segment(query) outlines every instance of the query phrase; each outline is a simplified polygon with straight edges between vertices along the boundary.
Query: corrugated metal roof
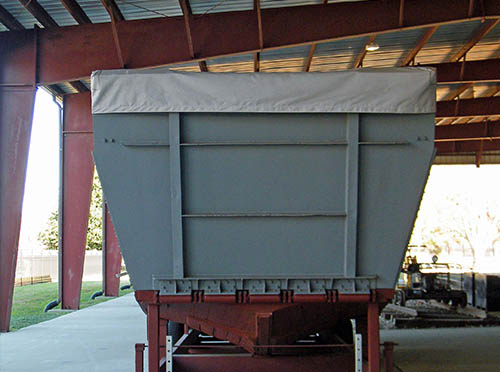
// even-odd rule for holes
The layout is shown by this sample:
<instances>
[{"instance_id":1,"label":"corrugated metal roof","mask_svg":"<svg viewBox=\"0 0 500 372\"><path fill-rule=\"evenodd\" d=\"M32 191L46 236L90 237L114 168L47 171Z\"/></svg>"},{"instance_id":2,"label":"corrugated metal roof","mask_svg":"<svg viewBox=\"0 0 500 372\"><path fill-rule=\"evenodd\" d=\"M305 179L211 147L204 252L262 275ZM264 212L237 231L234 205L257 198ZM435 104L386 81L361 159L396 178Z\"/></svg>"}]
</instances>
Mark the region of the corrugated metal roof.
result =
<instances>
[{"instance_id":1,"label":"corrugated metal roof","mask_svg":"<svg viewBox=\"0 0 500 372\"><path fill-rule=\"evenodd\" d=\"M474 34L481 22L479 21L472 21L468 22L463 22L455 24L444 25L440 26L430 39L417 55L416 62L422 64L447 62L450 58L456 54L459 50Z\"/></svg>"}]
</instances>

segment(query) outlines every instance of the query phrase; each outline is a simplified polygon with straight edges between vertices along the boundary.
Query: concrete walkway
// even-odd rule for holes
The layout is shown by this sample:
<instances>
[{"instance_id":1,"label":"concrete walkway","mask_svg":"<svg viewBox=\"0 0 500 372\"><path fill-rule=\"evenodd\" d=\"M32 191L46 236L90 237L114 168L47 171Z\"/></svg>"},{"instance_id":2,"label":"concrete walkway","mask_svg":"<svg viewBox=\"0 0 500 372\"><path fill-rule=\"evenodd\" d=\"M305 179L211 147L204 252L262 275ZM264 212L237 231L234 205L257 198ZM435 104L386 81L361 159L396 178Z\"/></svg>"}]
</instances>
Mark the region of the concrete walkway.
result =
<instances>
[{"instance_id":1,"label":"concrete walkway","mask_svg":"<svg viewBox=\"0 0 500 372\"><path fill-rule=\"evenodd\" d=\"M131 294L112 300L10 333L0 334L0 372L101 372L123 372L134 371L135 349L135 343L146 342L146 317L137 304L132 293Z\"/></svg>"},{"instance_id":2,"label":"concrete walkway","mask_svg":"<svg viewBox=\"0 0 500 372\"><path fill-rule=\"evenodd\" d=\"M146 342L146 318L137 304L132 294L113 300L10 333L0 335L0 372L50 372L54 371L69 372L134 372L134 343ZM393 341L398 343L395 354L395 363L405 372L500 372L500 327L482 328L431 329L409 330L385 330L381 332L382 341Z\"/></svg>"},{"instance_id":3,"label":"concrete walkway","mask_svg":"<svg viewBox=\"0 0 500 372\"><path fill-rule=\"evenodd\" d=\"M381 330L381 341L393 341L399 344L395 349L394 359L397 366L404 372L500 372L500 327L486 327L482 328L451 328L402 330Z\"/></svg>"}]
</instances>

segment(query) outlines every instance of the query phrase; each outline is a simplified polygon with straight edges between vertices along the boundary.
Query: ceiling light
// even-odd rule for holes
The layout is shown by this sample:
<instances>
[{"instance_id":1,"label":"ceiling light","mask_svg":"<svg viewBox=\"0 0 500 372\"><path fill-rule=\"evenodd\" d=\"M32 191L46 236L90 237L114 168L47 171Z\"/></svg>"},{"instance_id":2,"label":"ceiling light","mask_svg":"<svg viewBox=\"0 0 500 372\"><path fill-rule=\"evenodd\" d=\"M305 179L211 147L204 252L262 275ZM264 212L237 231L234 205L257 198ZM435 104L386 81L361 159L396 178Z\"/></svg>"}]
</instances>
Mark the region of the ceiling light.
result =
<instances>
[{"instance_id":1,"label":"ceiling light","mask_svg":"<svg viewBox=\"0 0 500 372\"><path fill-rule=\"evenodd\" d=\"M366 46L366 50L369 51L375 51L379 49L380 48L378 44L372 42L372 43L367 44Z\"/></svg>"}]
</instances>

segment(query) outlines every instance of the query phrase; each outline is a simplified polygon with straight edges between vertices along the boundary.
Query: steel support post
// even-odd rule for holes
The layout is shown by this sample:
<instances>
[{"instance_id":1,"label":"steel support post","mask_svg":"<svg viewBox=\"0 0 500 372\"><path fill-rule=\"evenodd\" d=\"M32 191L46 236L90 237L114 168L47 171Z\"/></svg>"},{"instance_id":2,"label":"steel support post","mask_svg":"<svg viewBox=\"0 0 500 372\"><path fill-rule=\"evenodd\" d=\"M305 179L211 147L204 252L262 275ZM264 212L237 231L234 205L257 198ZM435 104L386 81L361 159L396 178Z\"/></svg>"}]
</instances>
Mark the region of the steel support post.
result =
<instances>
[{"instance_id":1,"label":"steel support post","mask_svg":"<svg viewBox=\"0 0 500 372\"><path fill-rule=\"evenodd\" d=\"M104 203L103 212L103 281L103 291L105 296L117 297L119 295L120 279L117 275L120 274L122 256L118 241L112 222L107 203Z\"/></svg>"},{"instance_id":2,"label":"steel support post","mask_svg":"<svg viewBox=\"0 0 500 372\"><path fill-rule=\"evenodd\" d=\"M384 342L383 347L384 345L384 351L385 368L385 372L393 372L393 366L394 368L393 359L394 343L392 342Z\"/></svg>"},{"instance_id":3,"label":"steel support post","mask_svg":"<svg viewBox=\"0 0 500 372\"><path fill-rule=\"evenodd\" d=\"M159 372L160 350L160 329L159 304L148 304L147 309L147 326L148 348L148 364L149 372Z\"/></svg>"},{"instance_id":4,"label":"steel support post","mask_svg":"<svg viewBox=\"0 0 500 372\"><path fill-rule=\"evenodd\" d=\"M380 368L380 361L379 346L380 342L379 335L379 308L377 302L371 302L368 304L367 325L367 330L368 338L367 342L368 360L368 372L379 372Z\"/></svg>"},{"instance_id":5,"label":"steel support post","mask_svg":"<svg viewBox=\"0 0 500 372\"><path fill-rule=\"evenodd\" d=\"M79 309L87 231L94 166L91 153L93 146L92 132L91 99L89 92L66 96L64 100L63 137L62 166L63 173L61 189L62 207L60 218L62 236L60 236L60 252L61 256L60 263L60 300L63 309Z\"/></svg>"},{"instance_id":6,"label":"steel support post","mask_svg":"<svg viewBox=\"0 0 500 372\"><path fill-rule=\"evenodd\" d=\"M0 332L5 332L9 330L17 257L21 220L21 215L32 121L34 100L37 78L37 29L21 35L1 35L0 40L0 279Z\"/></svg>"},{"instance_id":7,"label":"steel support post","mask_svg":"<svg viewBox=\"0 0 500 372\"><path fill-rule=\"evenodd\" d=\"M168 320L162 319L160 319L159 327L159 333L160 353L160 359L166 358L166 345L168 329Z\"/></svg>"}]
</instances>

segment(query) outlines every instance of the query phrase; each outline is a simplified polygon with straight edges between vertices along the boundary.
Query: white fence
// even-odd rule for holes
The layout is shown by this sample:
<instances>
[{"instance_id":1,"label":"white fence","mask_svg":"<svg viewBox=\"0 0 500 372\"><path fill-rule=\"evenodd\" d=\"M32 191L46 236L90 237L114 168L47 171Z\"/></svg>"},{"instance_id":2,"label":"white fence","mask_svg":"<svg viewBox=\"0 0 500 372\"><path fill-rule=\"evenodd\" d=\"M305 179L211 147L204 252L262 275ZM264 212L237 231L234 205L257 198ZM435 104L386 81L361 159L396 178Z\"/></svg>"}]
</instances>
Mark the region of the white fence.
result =
<instances>
[{"instance_id":1,"label":"white fence","mask_svg":"<svg viewBox=\"0 0 500 372\"><path fill-rule=\"evenodd\" d=\"M50 275L52 282L58 282L58 251L44 250L38 253L23 254L22 250L20 250L18 256L16 271L16 278L29 278ZM86 251L84 265L83 281L98 281L102 280L102 251Z\"/></svg>"}]
</instances>

